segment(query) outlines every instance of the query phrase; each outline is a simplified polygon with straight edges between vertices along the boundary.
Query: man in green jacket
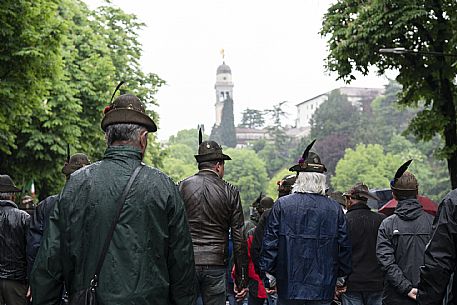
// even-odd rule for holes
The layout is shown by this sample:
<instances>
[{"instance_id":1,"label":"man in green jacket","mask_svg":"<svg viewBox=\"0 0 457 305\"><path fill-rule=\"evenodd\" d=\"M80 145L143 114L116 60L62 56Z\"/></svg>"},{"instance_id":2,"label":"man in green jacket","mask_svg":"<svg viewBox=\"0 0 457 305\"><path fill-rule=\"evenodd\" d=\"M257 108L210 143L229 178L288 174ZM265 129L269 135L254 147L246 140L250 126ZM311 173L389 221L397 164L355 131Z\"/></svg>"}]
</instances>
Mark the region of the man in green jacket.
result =
<instances>
[{"instance_id":1,"label":"man in green jacket","mask_svg":"<svg viewBox=\"0 0 457 305\"><path fill-rule=\"evenodd\" d=\"M145 112L144 104L134 95L126 94L120 96L105 108L102 124L108 147L102 160L76 171L67 182L50 217L49 224L32 270L31 281L33 301L35 305L58 304L64 282L71 300L75 293L89 287L105 240L116 213L116 203L134 170L141 164L147 144L147 133L157 131L155 123ZM196 297L193 249L183 202L175 185L170 178L158 170L144 165L128 192L99 276L96 294L99 304L113 305L136 304L193 304Z\"/></svg>"}]
</instances>

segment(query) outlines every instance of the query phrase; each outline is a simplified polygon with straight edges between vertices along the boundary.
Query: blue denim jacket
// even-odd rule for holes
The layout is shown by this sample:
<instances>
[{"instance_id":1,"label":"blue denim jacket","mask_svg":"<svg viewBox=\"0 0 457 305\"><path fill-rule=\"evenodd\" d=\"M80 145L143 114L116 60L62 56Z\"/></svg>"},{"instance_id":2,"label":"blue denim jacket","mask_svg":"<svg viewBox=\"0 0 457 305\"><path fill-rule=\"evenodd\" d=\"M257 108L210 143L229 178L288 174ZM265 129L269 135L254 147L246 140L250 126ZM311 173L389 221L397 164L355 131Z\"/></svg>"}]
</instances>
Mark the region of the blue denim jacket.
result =
<instances>
[{"instance_id":1,"label":"blue denim jacket","mask_svg":"<svg viewBox=\"0 0 457 305\"><path fill-rule=\"evenodd\" d=\"M346 276L351 273L351 245L348 238L345 215L338 203L322 195L306 193L294 193L277 200L268 218L261 255L260 266L262 272L268 272L276 277L279 298L285 300L332 300L337 277Z\"/></svg>"}]
</instances>

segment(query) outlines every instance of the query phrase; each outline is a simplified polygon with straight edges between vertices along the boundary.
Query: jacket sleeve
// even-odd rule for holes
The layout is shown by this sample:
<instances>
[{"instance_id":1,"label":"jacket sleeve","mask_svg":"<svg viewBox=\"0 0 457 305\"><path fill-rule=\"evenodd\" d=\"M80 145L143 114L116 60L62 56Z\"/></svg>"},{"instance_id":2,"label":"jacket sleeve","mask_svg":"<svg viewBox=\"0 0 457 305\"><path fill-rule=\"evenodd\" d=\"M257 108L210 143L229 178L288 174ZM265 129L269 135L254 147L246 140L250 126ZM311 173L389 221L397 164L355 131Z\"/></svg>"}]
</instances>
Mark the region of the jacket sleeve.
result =
<instances>
[{"instance_id":1,"label":"jacket sleeve","mask_svg":"<svg viewBox=\"0 0 457 305\"><path fill-rule=\"evenodd\" d=\"M37 254L35 262L32 269L30 282L33 300L33 305L59 305L62 291L63 289L63 270L60 252L60 215L59 202L57 202L50 216L48 226L44 234L42 242Z\"/></svg>"},{"instance_id":2,"label":"jacket sleeve","mask_svg":"<svg viewBox=\"0 0 457 305\"><path fill-rule=\"evenodd\" d=\"M168 201L168 217L169 239L169 245L167 261L170 285L169 292L170 304L175 305L183 305L194 304L196 297L196 275L195 271L193 247L184 206L183 202L176 186L170 182L171 191Z\"/></svg>"},{"instance_id":3,"label":"jacket sleeve","mask_svg":"<svg viewBox=\"0 0 457 305\"><path fill-rule=\"evenodd\" d=\"M264 280L264 273L267 272L272 275L276 277L276 270L278 251L279 238L280 220L280 204L276 203L270 211L269 215L266 222L261 251L259 264L261 272L261 276Z\"/></svg>"},{"instance_id":4,"label":"jacket sleeve","mask_svg":"<svg viewBox=\"0 0 457 305\"><path fill-rule=\"evenodd\" d=\"M348 236L348 232L346 218L341 208L339 208L338 223L338 249L339 247L338 258L339 268L338 273L338 277L345 277L349 275L352 271L352 247Z\"/></svg>"},{"instance_id":5,"label":"jacket sleeve","mask_svg":"<svg viewBox=\"0 0 457 305\"><path fill-rule=\"evenodd\" d=\"M244 232L244 219L239 193L236 189L233 194L232 203L233 208L230 223L233 244L234 256L234 262L235 266L236 274L235 282L238 287L243 288L247 287L248 275L247 277L248 268L247 245Z\"/></svg>"},{"instance_id":6,"label":"jacket sleeve","mask_svg":"<svg viewBox=\"0 0 457 305\"><path fill-rule=\"evenodd\" d=\"M419 304L441 304L444 298L451 274L455 270L457 257L456 250L457 225L456 218L457 208L450 198L445 198L439 207L438 214L435 219L434 228L430 241L426 248L424 256L424 266L420 267L421 275L418 287L418 294L417 299Z\"/></svg>"},{"instance_id":7,"label":"jacket sleeve","mask_svg":"<svg viewBox=\"0 0 457 305\"><path fill-rule=\"evenodd\" d=\"M265 223L270 210L266 210L262 215L257 226L254 231L252 243L250 251L251 258L254 266L255 271L259 276L260 274L260 269L259 265L260 255L262 247L263 236L265 227Z\"/></svg>"},{"instance_id":8,"label":"jacket sleeve","mask_svg":"<svg viewBox=\"0 0 457 305\"><path fill-rule=\"evenodd\" d=\"M46 199L39 204L35 210L31 219L29 230L27 236L27 244L26 248L27 260L27 270L28 278L30 278L31 270L38 252L43 235L43 231L44 223L43 219L44 217L43 212L43 208L45 204Z\"/></svg>"},{"instance_id":9,"label":"jacket sleeve","mask_svg":"<svg viewBox=\"0 0 457 305\"><path fill-rule=\"evenodd\" d=\"M410 292L413 287L412 283L405 277L402 271L398 265L395 260L395 251L392 242L392 228L388 225L391 224L392 219L387 217L381 224L378 231L377 243L376 250L377 258L382 270L384 271L386 280L401 294L406 295Z\"/></svg>"}]
</instances>

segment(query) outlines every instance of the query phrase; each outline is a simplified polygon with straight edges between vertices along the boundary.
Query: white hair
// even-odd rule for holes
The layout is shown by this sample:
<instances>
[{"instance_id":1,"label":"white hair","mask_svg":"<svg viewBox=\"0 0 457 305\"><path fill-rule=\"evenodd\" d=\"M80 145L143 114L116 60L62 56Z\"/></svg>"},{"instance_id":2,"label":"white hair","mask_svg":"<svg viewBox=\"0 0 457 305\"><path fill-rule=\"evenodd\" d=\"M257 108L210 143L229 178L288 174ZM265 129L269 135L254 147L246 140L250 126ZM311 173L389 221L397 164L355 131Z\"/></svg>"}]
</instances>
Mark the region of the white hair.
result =
<instances>
[{"instance_id":1,"label":"white hair","mask_svg":"<svg viewBox=\"0 0 457 305\"><path fill-rule=\"evenodd\" d=\"M303 193L315 193L325 195L326 185L326 177L324 174L313 172L299 172L298 176L295 183L292 187L292 193L300 192Z\"/></svg>"}]
</instances>

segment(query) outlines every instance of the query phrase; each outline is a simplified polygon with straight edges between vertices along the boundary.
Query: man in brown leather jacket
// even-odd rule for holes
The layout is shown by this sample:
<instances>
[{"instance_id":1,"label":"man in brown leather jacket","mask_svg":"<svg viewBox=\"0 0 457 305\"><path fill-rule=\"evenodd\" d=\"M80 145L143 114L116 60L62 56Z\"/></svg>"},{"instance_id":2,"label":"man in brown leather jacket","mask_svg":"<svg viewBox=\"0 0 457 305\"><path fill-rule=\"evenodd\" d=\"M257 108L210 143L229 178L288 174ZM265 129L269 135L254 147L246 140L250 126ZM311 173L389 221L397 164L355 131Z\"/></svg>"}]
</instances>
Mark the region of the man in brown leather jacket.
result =
<instances>
[{"instance_id":1,"label":"man in brown leather jacket","mask_svg":"<svg viewBox=\"0 0 457 305\"><path fill-rule=\"evenodd\" d=\"M230 228L233 241L234 257L237 273L235 279L237 298L243 298L247 291L247 248L243 233L244 218L240 200L239 191L233 186L223 180L225 160L232 160L229 156L222 153L222 148L214 141L201 141L201 135L198 153L195 157L198 163L199 172L179 183L179 189L186 207L188 221L192 238L197 276L198 290L204 305L224 305L226 298L226 266L228 258L228 237Z\"/></svg>"}]
</instances>

